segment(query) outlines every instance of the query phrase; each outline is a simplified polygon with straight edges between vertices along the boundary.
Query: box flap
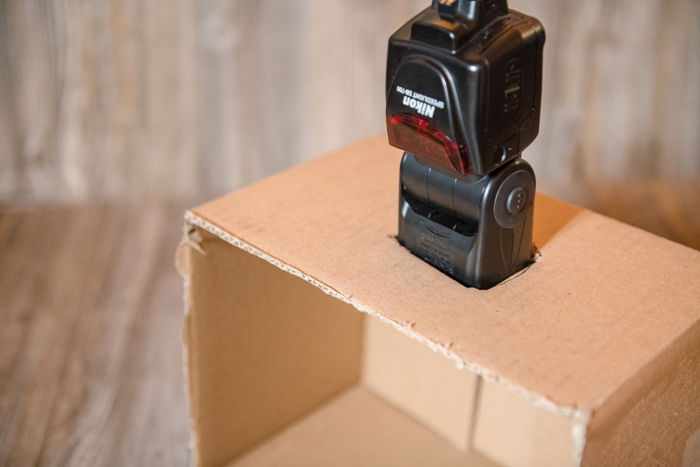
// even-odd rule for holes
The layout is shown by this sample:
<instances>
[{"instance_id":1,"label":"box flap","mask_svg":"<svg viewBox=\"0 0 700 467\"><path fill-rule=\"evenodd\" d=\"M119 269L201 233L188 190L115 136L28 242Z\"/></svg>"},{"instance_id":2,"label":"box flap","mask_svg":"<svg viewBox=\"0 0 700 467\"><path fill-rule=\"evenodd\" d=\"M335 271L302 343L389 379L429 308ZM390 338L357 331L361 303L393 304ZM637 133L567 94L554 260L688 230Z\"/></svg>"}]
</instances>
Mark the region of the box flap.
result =
<instances>
[{"instance_id":1,"label":"box flap","mask_svg":"<svg viewBox=\"0 0 700 467\"><path fill-rule=\"evenodd\" d=\"M536 202L535 242L542 255L530 269L487 291L466 288L410 254L396 242L398 181L400 152L388 146L383 137L376 137L277 175L193 210L186 219L235 245L313 283L327 293L385 321L482 376L505 383L541 405L565 415L583 417L700 319L700 253L606 217L539 195Z\"/></svg>"}]
</instances>

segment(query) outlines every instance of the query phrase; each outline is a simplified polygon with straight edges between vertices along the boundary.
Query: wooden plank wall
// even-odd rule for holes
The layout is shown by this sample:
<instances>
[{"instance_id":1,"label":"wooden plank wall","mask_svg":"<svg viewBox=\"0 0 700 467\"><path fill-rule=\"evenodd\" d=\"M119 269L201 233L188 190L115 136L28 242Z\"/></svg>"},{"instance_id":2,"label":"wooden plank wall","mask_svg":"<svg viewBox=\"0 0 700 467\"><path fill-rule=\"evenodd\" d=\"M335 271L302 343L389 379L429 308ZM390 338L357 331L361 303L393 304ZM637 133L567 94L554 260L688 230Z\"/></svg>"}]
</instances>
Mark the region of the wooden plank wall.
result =
<instances>
[{"instance_id":1,"label":"wooden plank wall","mask_svg":"<svg viewBox=\"0 0 700 467\"><path fill-rule=\"evenodd\" d=\"M172 198L205 199L383 129L383 84L386 37L428 0L238 0L0 0L0 201ZM595 183L600 178L698 176L700 168L700 0L511 0L511 6L539 17L548 29L543 120L541 136L527 153L542 181Z\"/></svg>"}]
</instances>

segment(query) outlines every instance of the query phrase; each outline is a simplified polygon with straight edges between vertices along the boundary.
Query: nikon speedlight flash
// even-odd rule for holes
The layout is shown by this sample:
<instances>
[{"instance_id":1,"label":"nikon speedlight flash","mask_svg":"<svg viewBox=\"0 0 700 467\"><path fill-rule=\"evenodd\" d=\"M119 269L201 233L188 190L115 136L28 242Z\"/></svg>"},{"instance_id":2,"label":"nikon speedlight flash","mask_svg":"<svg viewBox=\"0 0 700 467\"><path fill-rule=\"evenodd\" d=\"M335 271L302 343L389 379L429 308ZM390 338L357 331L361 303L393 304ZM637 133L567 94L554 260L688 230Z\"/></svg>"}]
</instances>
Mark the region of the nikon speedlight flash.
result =
<instances>
[{"instance_id":1,"label":"nikon speedlight flash","mask_svg":"<svg viewBox=\"0 0 700 467\"><path fill-rule=\"evenodd\" d=\"M416 255L464 284L481 289L492 287L528 265L533 257L532 233L535 187L535 177L531 166L521 158L521 153L536 137L539 129L544 29L536 19L508 9L507 0L433 0L432 6L424 10L394 33L389 40L386 86L386 113L389 142L404 151L400 171L399 242Z\"/></svg>"}]
</instances>

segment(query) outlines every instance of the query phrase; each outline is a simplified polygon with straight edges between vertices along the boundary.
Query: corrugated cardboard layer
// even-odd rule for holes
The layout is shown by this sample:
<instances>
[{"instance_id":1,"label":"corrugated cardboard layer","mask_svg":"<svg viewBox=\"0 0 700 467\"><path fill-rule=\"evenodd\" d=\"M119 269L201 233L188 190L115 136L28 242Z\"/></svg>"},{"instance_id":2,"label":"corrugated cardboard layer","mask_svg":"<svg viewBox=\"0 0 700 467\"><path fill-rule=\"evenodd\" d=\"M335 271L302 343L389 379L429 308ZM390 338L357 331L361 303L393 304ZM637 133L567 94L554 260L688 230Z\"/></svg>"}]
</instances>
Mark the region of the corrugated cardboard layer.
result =
<instances>
[{"instance_id":1,"label":"corrugated cardboard layer","mask_svg":"<svg viewBox=\"0 0 700 467\"><path fill-rule=\"evenodd\" d=\"M525 272L486 292L464 287L410 254L396 242L399 151L389 147L383 138L374 138L285 172L196 209L187 219L298 275L364 311L379 314L381 318L478 373L503 382L560 413L584 416L700 319L700 253L588 211L540 195L536 201L535 241L541 252L540 260Z\"/></svg>"}]
</instances>

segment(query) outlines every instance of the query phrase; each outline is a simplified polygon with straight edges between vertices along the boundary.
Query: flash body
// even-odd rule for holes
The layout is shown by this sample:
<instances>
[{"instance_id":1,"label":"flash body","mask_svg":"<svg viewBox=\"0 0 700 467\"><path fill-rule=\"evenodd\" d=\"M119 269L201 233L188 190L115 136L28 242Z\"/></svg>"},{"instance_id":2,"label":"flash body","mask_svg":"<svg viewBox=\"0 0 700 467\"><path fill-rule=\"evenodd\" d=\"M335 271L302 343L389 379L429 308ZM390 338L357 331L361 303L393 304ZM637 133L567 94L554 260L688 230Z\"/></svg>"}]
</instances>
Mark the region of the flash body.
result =
<instances>
[{"instance_id":1,"label":"flash body","mask_svg":"<svg viewBox=\"0 0 700 467\"><path fill-rule=\"evenodd\" d=\"M531 263L534 252L532 241L535 188L535 175L530 165L521 158L522 151L533 142L539 131L544 30L538 20L508 8L507 0L434 0L431 5L401 27L389 39L386 81L386 118L389 143L405 151L400 166L399 242L416 255L466 285L482 289L494 286Z\"/></svg>"}]
</instances>

